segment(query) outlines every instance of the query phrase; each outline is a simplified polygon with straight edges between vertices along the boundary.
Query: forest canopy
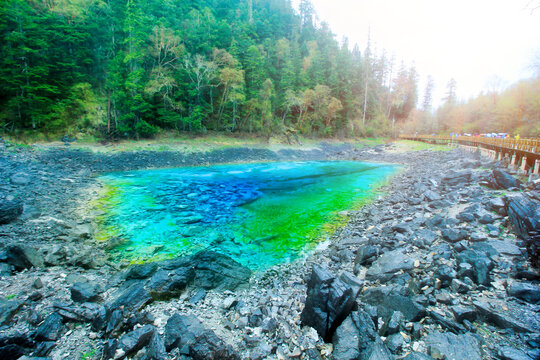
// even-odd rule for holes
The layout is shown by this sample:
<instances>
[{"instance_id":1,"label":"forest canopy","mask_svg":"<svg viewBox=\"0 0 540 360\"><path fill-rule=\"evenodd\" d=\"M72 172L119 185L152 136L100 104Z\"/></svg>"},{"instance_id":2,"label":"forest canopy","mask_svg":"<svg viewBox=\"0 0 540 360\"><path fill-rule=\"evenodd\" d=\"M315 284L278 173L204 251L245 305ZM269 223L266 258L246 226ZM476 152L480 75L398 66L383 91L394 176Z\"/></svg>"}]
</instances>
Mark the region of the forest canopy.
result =
<instances>
[{"instance_id":1,"label":"forest canopy","mask_svg":"<svg viewBox=\"0 0 540 360\"><path fill-rule=\"evenodd\" d=\"M298 10L293 9L290 0L3 0L0 5L0 132L13 134L38 133L55 135L87 133L110 139L150 137L162 130L197 132L213 131L254 133L263 136L293 132L308 136L379 136L396 134L395 124L415 124L431 131L448 131L457 126L491 126L491 121L504 122L506 118L512 119L512 130L538 120L538 100L527 103L528 109L493 118L484 114L465 119L457 109L470 105L446 102L433 116L430 96L432 89L426 88L421 106L418 110L418 75L415 67L399 64L383 50L377 51L369 42L365 49L350 45L346 39L337 39L326 24L317 22L310 0L301 0ZM529 84L531 88L537 99L539 91L538 82ZM515 97L501 95L501 101L516 101ZM475 100L476 106L483 110L482 100ZM452 109L444 112L447 104L453 105Z\"/></svg>"}]
</instances>

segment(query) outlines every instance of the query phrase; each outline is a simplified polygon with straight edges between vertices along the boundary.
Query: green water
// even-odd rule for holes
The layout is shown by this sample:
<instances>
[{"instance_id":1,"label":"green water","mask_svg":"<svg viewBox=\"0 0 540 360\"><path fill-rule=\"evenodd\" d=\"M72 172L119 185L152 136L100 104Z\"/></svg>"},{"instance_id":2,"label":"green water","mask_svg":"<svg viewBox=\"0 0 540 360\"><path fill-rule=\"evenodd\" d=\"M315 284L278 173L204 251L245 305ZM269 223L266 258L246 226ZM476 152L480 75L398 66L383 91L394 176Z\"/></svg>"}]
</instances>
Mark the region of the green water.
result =
<instances>
[{"instance_id":1,"label":"green water","mask_svg":"<svg viewBox=\"0 0 540 360\"><path fill-rule=\"evenodd\" d=\"M398 169L393 165L349 161L345 162L291 162L224 165L111 173L100 178L106 185L104 194L95 205L104 212L98 219L100 229L98 238L111 244L109 253L120 261L142 262L185 255L208 248L228 255L252 269L261 269L281 262L290 261L309 251L326 238L333 228L344 221L337 215L341 211L357 208L374 194L374 188L383 182Z\"/></svg>"}]
</instances>

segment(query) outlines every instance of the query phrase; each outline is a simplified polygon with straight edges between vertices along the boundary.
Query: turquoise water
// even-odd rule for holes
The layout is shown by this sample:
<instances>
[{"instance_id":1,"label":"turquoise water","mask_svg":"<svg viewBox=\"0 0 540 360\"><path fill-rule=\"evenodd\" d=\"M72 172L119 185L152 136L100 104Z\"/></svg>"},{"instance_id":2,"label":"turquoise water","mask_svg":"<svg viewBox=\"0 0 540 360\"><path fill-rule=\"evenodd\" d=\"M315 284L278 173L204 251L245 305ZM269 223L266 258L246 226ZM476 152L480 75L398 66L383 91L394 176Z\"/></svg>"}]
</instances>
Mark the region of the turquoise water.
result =
<instances>
[{"instance_id":1,"label":"turquoise water","mask_svg":"<svg viewBox=\"0 0 540 360\"><path fill-rule=\"evenodd\" d=\"M209 248L228 255L252 269L259 269L293 259L314 248L324 235L341 222L337 212L357 207L368 200L376 186L384 181L398 169L393 165L346 161L348 162L295 162L243 164L151 170L111 173L101 177L107 188L97 205L104 213L98 220L101 229L97 237L114 245L109 252L116 259L136 262L149 261L189 254Z\"/></svg>"}]
</instances>

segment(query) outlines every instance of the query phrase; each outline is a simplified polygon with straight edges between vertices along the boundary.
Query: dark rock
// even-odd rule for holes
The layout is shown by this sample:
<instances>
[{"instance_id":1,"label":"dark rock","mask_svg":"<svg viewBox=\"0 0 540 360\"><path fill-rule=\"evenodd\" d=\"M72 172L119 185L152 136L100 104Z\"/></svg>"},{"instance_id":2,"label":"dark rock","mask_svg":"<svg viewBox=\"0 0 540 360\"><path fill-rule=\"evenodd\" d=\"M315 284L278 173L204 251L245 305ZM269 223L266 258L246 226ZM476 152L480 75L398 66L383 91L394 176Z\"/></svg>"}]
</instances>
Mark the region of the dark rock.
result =
<instances>
[{"instance_id":1,"label":"dark rock","mask_svg":"<svg viewBox=\"0 0 540 360\"><path fill-rule=\"evenodd\" d=\"M514 256L518 256L522 255L522 253L519 247L507 241L491 239L487 241L487 244L494 248L498 253L506 255Z\"/></svg>"},{"instance_id":2,"label":"dark rock","mask_svg":"<svg viewBox=\"0 0 540 360\"><path fill-rule=\"evenodd\" d=\"M131 280L136 279L136 280L145 279L150 277L157 271L158 267L158 263L149 263L133 265L126 271L125 277L127 280Z\"/></svg>"},{"instance_id":3,"label":"dark rock","mask_svg":"<svg viewBox=\"0 0 540 360\"><path fill-rule=\"evenodd\" d=\"M426 229L421 229L417 231L416 230L416 234L417 238L422 240L425 246L430 246L437 239L438 235L434 232L430 230Z\"/></svg>"},{"instance_id":4,"label":"dark rock","mask_svg":"<svg viewBox=\"0 0 540 360\"><path fill-rule=\"evenodd\" d=\"M6 224L10 223L14 221L22 214L23 210L23 203L19 200L0 200L0 224Z\"/></svg>"},{"instance_id":5,"label":"dark rock","mask_svg":"<svg viewBox=\"0 0 540 360\"><path fill-rule=\"evenodd\" d=\"M517 349L510 346L503 346L497 349L497 355L498 359L503 360L532 360L532 358L530 357L525 353Z\"/></svg>"},{"instance_id":6,"label":"dark rock","mask_svg":"<svg viewBox=\"0 0 540 360\"><path fill-rule=\"evenodd\" d=\"M521 181L520 181L511 175L499 169L492 169L492 175L491 184L493 188L498 189L502 189L519 188Z\"/></svg>"},{"instance_id":7,"label":"dark rock","mask_svg":"<svg viewBox=\"0 0 540 360\"><path fill-rule=\"evenodd\" d=\"M507 288L507 292L509 296L513 296L520 299L533 304L538 304L540 301L540 288L531 283L512 281Z\"/></svg>"},{"instance_id":8,"label":"dark rock","mask_svg":"<svg viewBox=\"0 0 540 360\"><path fill-rule=\"evenodd\" d=\"M452 171L445 177L441 180L441 184L451 186L455 186L465 184L470 182L471 181L472 173L470 170L462 170L464 171L455 172L457 171Z\"/></svg>"},{"instance_id":9,"label":"dark rock","mask_svg":"<svg viewBox=\"0 0 540 360\"><path fill-rule=\"evenodd\" d=\"M147 304L152 301L152 297L148 293L140 282L136 282L123 290L113 301L109 303L107 307L112 310L116 310L123 306L124 313L128 313L140 311Z\"/></svg>"},{"instance_id":10,"label":"dark rock","mask_svg":"<svg viewBox=\"0 0 540 360\"><path fill-rule=\"evenodd\" d=\"M437 228L437 227L441 226L442 222L443 222L444 218L439 215L434 215L426 220L426 226L428 226L430 228Z\"/></svg>"},{"instance_id":11,"label":"dark rock","mask_svg":"<svg viewBox=\"0 0 540 360\"><path fill-rule=\"evenodd\" d=\"M441 232L443 239L451 243L455 243L464 239L467 237L467 232L463 230L451 229L443 229Z\"/></svg>"},{"instance_id":12,"label":"dark rock","mask_svg":"<svg viewBox=\"0 0 540 360\"><path fill-rule=\"evenodd\" d=\"M171 298L179 296L182 292L193 280L195 276L195 270L191 267L182 267L172 271L162 270L157 271L148 282L145 287L154 300L167 300Z\"/></svg>"},{"instance_id":13,"label":"dark rock","mask_svg":"<svg viewBox=\"0 0 540 360\"><path fill-rule=\"evenodd\" d=\"M207 293L204 289L199 289L189 300L190 303L192 304L196 304L202 301L206 297Z\"/></svg>"},{"instance_id":14,"label":"dark rock","mask_svg":"<svg viewBox=\"0 0 540 360\"><path fill-rule=\"evenodd\" d=\"M367 313L360 311L350 314L336 330L332 340L334 346L334 350L332 354L332 359L339 360L352 360L359 359L382 360L394 359L393 357L376 332L374 325Z\"/></svg>"},{"instance_id":15,"label":"dark rock","mask_svg":"<svg viewBox=\"0 0 540 360\"><path fill-rule=\"evenodd\" d=\"M29 246L20 244L22 245L12 245L7 247L6 252L6 258L5 262L13 266L18 271L34 267L38 268L43 266L43 259L41 255L33 248Z\"/></svg>"},{"instance_id":16,"label":"dark rock","mask_svg":"<svg viewBox=\"0 0 540 360\"><path fill-rule=\"evenodd\" d=\"M354 262L355 266L355 272L358 265L365 266L370 265L376 258L379 254L380 252L380 248L375 246L370 245L360 246L359 248Z\"/></svg>"},{"instance_id":17,"label":"dark rock","mask_svg":"<svg viewBox=\"0 0 540 360\"><path fill-rule=\"evenodd\" d=\"M397 333L400 330L402 322L403 322L404 318L403 314L399 311L395 311L390 318L384 325L380 334L386 336Z\"/></svg>"},{"instance_id":18,"label":"dark rock","mask_svg":"<svg viewBox=\"0 0 540 360\"><path fill-rule=\"evenodd\" d=\"M15 334L10 336L6 336L0 335L0 359L18 359L25 354L30 352L31 349L35 347L35 342L26 335L20 334Z\"/></svg>"},{"instance_id":19,"label":"dark rock","mask_svg":"<svg viewBox=\"0 0 540 360\"><path fill-rule=\"evenodd\" d=\"M505 207L505 203L502 197L496 197L491 199L490 198L489 204L488 204L491 211L493 211L498 212L500 209Z\"/></svg>"},{"instance_id":20,"label":"dark rock","mask_svg":"<svg viewBox=\"0 0 540 360\"><path fill-rule=\"evenodd\" d=\"M455 292L460 294L464 294L470 291L471 290L471 286L470 286L464 282L457 279L453 279L451 283L451 289Z\"/></svg>"},{"instance_id":21,"label":"dark rock","mask_svg":"<svg viewBox=\"0 0 540 360\"><path fill-rule=\"evenodd\" d=\"M394 354L400 352L405 344L405 340L401 334L397 333L389 336L388 337L385 342L386 345L390 351Z\"/></svg>"},{"instance_id":22,"label":"dark rock","mask_svg":"<svg viewBox=\"0 0 540 360\"><path fill-rule=\"evenodd\" d=\"M471 265L473 269L473 279L477 284L484 285L488 286L490 284L489 273L493 269L494 265L492 261L486 256L486 254L479 251L473 250L467 250L460 253L456 257L459 263L467 263Z\"/></svg>"},{"instance_id":23,"label":"dark rock","mask_svg":"<svg viewBox=\"0 0 540 360\"><path fill-rule=\"evenodd\" d=\"M451 285L452 280L456 278L457 274L457 273L454 269L450 267L445 265L442 265L435 271L434 276L440 280L441 282L442 287L447 287Z\"/></svg>"},{"instance_id":24,"label":"dark rock","mask_svg":"<svg viewBox=\"0 0 540 360\"><path fill-rule=\"evenodd\" d=\"M335 277L325 269L315 264L312 269L312 273L308 282L307 297L304 309L301 314L301 320L303 324L313 327L325 340L330 340L335 330L349 314L354 303L353 291L350 286Z\"/></svg>"},{"instance_id":25,"label":"dark rock","mask_svg":"<svg viewBox=\"0 0 540 360\"><path fill-rule=\"evenodd\" d=\"M40 326L36 330L34 334L34 338L38 341L55 341L59 339L63 330L62 318L59 314L55 312L48 316Z\"/></svg>"},{"instance_id":26,"label":"dark rock","mask_svg":"<svg viewBox=\"0 0 540 360\"><path fill-rule=\"evenodd\" d=\"M442 326L442 328L450 331L456 333L461 333L465 332L465 328L452 320L434 311L429 311L428 314L435 322Z\"/></svg>"},{"instance_id":27,"label":"dark rock","mask_svg":"<svg viewBox=\"0 0 540 360\"><path fill-rule=\"evenodd\" d=\"M195 273L194 286L203 288L207 290L213 289L222 290L233 290L243 283L247 282L251 275L251 271L228 256L210 251L202 251L194 255L193 260L193 264L195 268Z\"/></svg>"},{"instance_id":28,"label":"dark rock","mask_svg":"<svg viewBox=\"0 0 540 360\"><path fill-rule=\"evenodd\" d=\"M77 307L59 303L55 303L54 306L55 311L62 316L62 318L66 321L91 323L94 330L98 331L104 329L106 322L106 310L104 306L96 303L85 303Z\"/></svg>"},{"instance_id":29,"label":"dark rock","mask_svg":"<svg viewBox=\"0 0 540 360\"><path fill-rule=\"evenodd\" d=\"M516 231L521 237L526 238L531 231L540 231L540 205L536 202L530 199L525 195L520 193L509 198L507 211L510 219Z\"/></svg>"},{"instance_id":30,"label":"dark rock","mask_svg":"<svg viewBox=\"0 0 540 360\"><path fill-rule=\"evenodd\" d=\"M465 211L456 215L456 218L462 221L463 222L474 223L472 222L476 221L476 217L471 213L467 211Z\"/></svg>"},{"instance_id":31,"label":"dark rock","mask_svg":"<svg viewBox=\"0 0 540 360\"><path fill-rule=\"evenodd\" d=\"M151 325L145 325L130 332L121 337L118 343L118 347L124 351L126 356L128 356L136 352L146 346L150 341L156 331L155 327Z\"/></svg>"},{"instance_id":32,"label":"dark rock","mask_svg":"<svg viewBox=\"0 0 540 360\"><path fill-rule=\"evenodd\" d=\"M14 300L12 301L6 300L4 299L0 299L0 325L5 325L9 323L13 317L17 312L22 305L22 302Z\"/></svg>"},{"instance_id":33,"label":"dark rock","mask_svg":"<svg viewBox=\"0 0 540 360\"><path fill-rule=\"evenodd\" d=\"M118 343L119 343L118 339L108 339L103 348L103 358L106 359L114 359L116 350L118 347Z\"/></svg>"},{"instance_id":34,"label":"dark rock","mask_svg":"<svg viewBox=\"0 0 540 360\"><path fill-rule=\"evenodd\" d=\"M349 272L345 271L340 275L341 276L339 278L342 282L351 287L351 288L353 292L353 298L356 298L358 294L361 290L364 284L364 282L353 274Z\"/></svg>"},{"instance_id":35,"label":"dark rock","mask_svg":"<svg viewBox=\"0 0 540 360\"><path fill-rule=\"evenodd\" d=\"M162 360L167 358L167 354L165 346L163 340L156 330L154 331L146 350L146 353L143 360Z\"/></svg>"},{"instance_id":36,"label":"dark rock","mask_svg":"<svg viewBox=\"0 0 540 360\"><path fill-rule=\"evenodd\" d=\"M105 331L108 335L114 332L121 326L123 321L124 313L122 309L117 309L112 311L112 312L108 318L106 325Z\"/></svg>"},{"instance_id":37,"label":"dark rock","mask_svg":"<svg viewBox=\"0 0 540 360\"><path fill-rule=\"evenodd\" d=\"M428 354L437 359L457 359L478 360L482 360L482 354L479 343L471 334L464 334L456 335L452 333L448 333L432 332L423 339L428 347Z\"/></svg>"},{"instance_id":38,"label":"dark rock","mask_svg":"<svg viewBox=\"0 0 540 360\"><path fill-rule=\"evenodd\" d=\"M403 234L405 233L409 233L411 230L408 224L406 223L400 223L393 226L392 225L392 230L399 233Z\"/></svg>"},{"instance_id":39,"label":"dark rock","mask_svg":"<svg viewBox=\"0 0 540 360\"><path fill-rule=\"evenodd\" d=\"M474 305L478 313L478 317L491 324L503 329L511 329L517 332L534 332L529 327L529 326L507 315L498 312L492 309L488 303L481 301L473 301L473 305Z\"/></svg>"},{"instance_id":40,"label":"dark rock","mask_svg":"<svg viewBox=\"0 0 540 360\"><path fill-rule=\"evenodd\" d=\"M433 358L432 357L422 353L416 352L411 352L402 360L433 360Z\"/></svg>"},{"instance_id":41,"label":"dark rock","mask_svg":"<svg viewBox=\"0 0 540 360\"><path fill-rule=\"evenodd\" d=\"M100 300L99 289L98 285L88 283L78 282L71 287L71 298L73 301L82 303L89 302L95 302Z\"/></svg>"},{"instance_id":42,"label":"dark rock","mask_svg":"<svg viewBox=\"0 0 540 360\"><path fill-rule=\"evenodd\" d=\"M0 346L0 358L3 359L18 359L22 356L28 351L24 349L24 348L18 345L14 344L6 344L8 345Z\"/></svg>"},{"instance_id":43,"label":"dark rock","mask_svg":"<svg viewBox=\"0 0 540 360\"><path fill-rule=\"evenodd\" d=\"M36 348L32 354L39 357L43 357L48 356L53 349L56 345L56 342L52 341L45 341L37 344Z\"/></svg>"},{"instance_id":44,"label":"dark rock","mask_svg":"<svg viewBox=\"0 0 540 360\"><path fill-rule=\"evenodd\" d=\"M181 315L177 313L169 318L165 327L164 341L166 349L170 351L174 348L178 347L184 354L189 356L196 360L216 359L223 360L237 360L241 357L228 345L219 338L215 334L212 330L205 329L199 320L193 315Z\"/></svg>"},{"instance_id":45,"label":"dark rock","mask_svg":"<svg viewBox=\"0 0 540 360\"><path fill-rule=\"evenodd\" d=\"M405 254L403 250L394 250L396 251L391 251L384 254L373 263L366 273L366 279L376 281L374 280L386 281L392 278L398 271L408 271L414 269L414 261L412 258Z\"/></svg>"},{"instance_id":46,"label":"dark rock","mask_svg":"<svg viewBox=\"0 0 540 360\"><path fill-rule=\"evenodd\" d=\"M366 290L361 296L363 302L377 307L379 317L388 318L396 311L400 311L405 317L406 321L418 321L426 314L425 307L416 301L411 293L405 288L398 285L388 286L373 287Z\"/></svg>"}]
</instances>

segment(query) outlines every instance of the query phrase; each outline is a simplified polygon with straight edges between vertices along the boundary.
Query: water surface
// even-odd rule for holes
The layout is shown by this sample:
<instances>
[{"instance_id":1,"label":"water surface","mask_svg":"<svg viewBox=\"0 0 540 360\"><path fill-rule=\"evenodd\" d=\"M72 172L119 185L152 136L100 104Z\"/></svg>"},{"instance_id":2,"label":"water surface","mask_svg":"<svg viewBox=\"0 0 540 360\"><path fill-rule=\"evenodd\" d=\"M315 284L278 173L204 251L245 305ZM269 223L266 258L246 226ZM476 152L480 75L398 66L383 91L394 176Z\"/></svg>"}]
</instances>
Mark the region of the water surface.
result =
<instances>
[{"instance_id":1,"label":"water surface","mask_svg":"<svg viewBox=\"0 0 540 360\"><path fill-rule=\"evenodd\" d=\"M374 189L396 171L397 167L392 165L358 162L311 162L256 163L137 171L113 173L100 177L106 185L105 195L97 202L103 214L99 219L100 229L99 238L118 245L109 250L118 259L136 262L155 260L189 254L209 248L228 255L252 269L260 269L280 262L289 261L314 248L340 218L336 215L341 211L358 207L374 194Z\"/></svg>"}]
</instances>

